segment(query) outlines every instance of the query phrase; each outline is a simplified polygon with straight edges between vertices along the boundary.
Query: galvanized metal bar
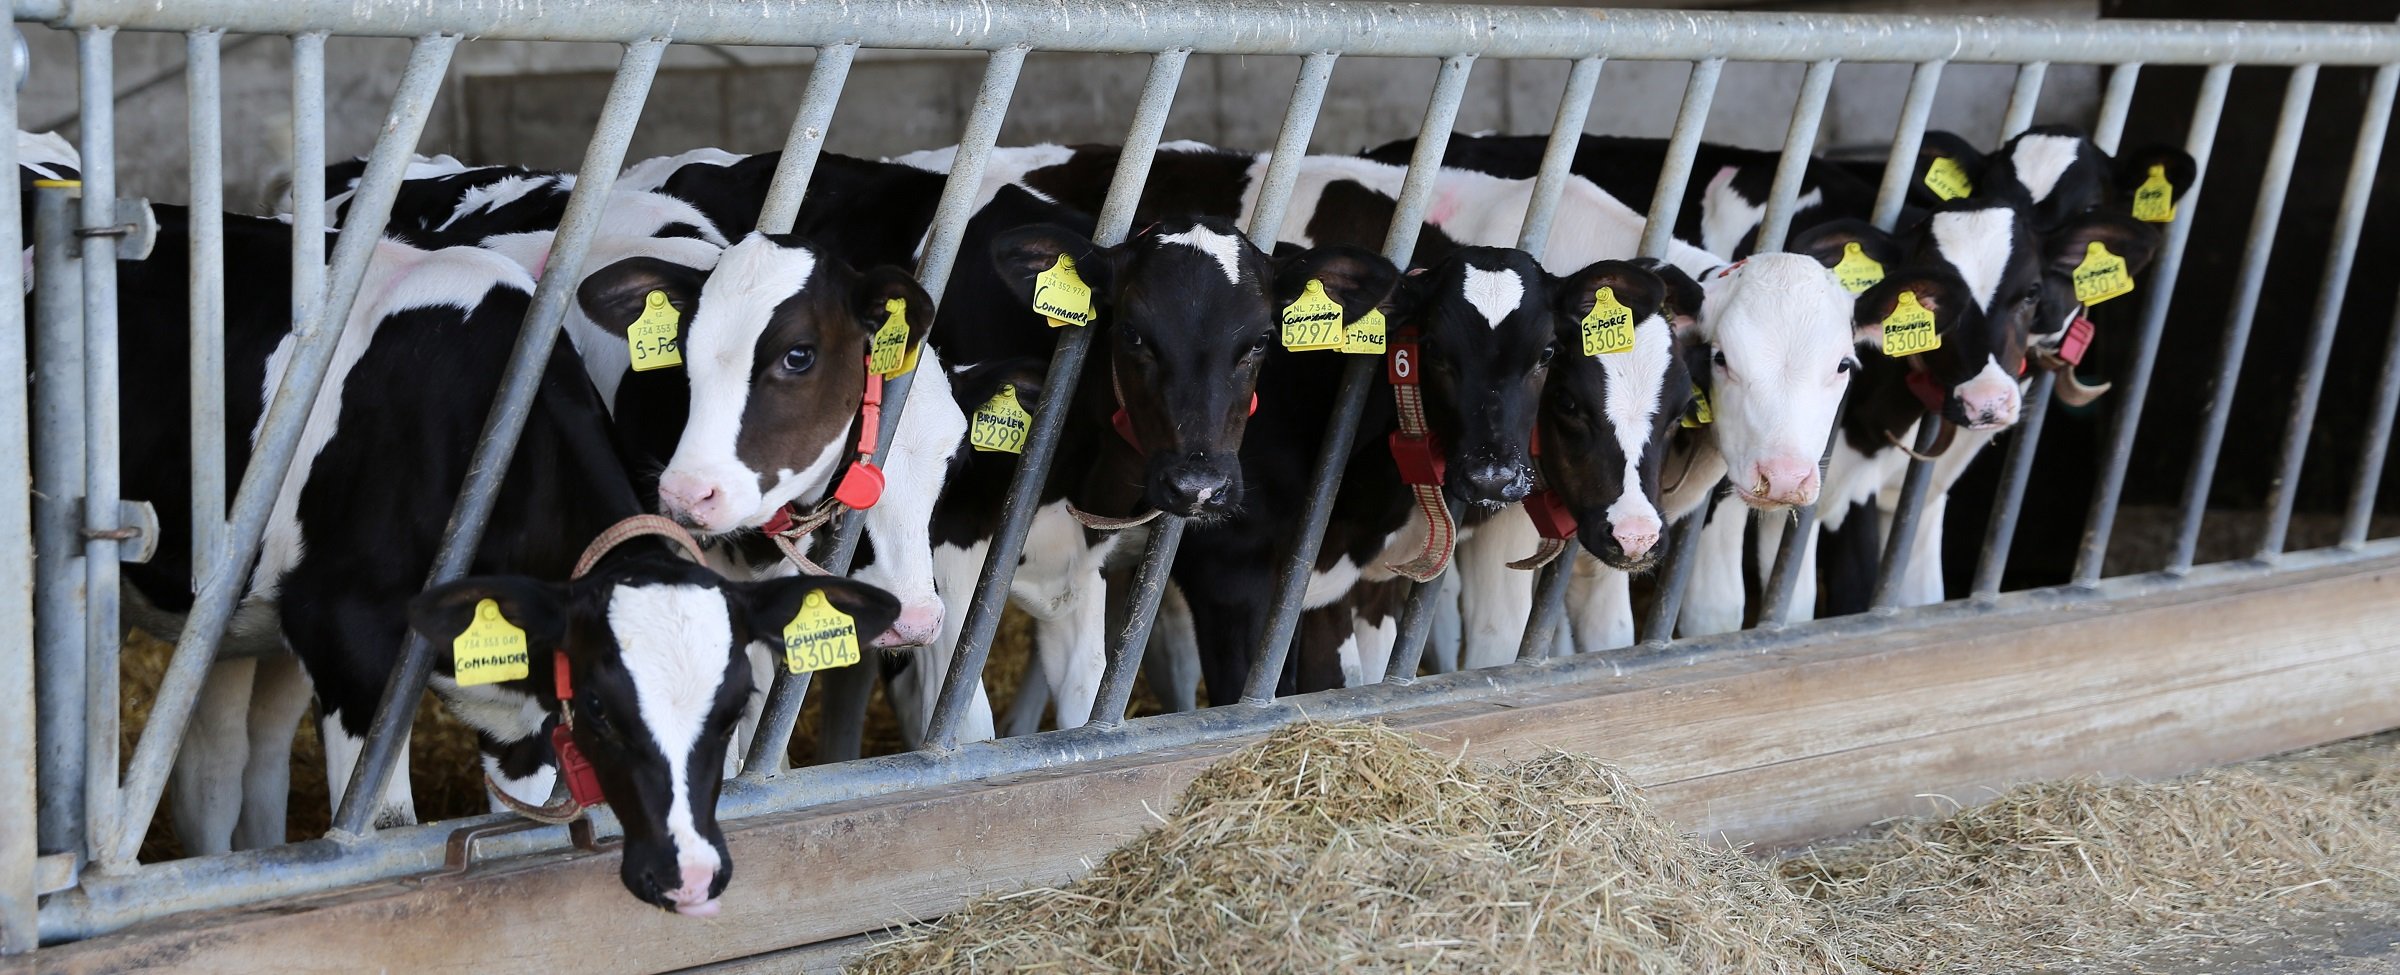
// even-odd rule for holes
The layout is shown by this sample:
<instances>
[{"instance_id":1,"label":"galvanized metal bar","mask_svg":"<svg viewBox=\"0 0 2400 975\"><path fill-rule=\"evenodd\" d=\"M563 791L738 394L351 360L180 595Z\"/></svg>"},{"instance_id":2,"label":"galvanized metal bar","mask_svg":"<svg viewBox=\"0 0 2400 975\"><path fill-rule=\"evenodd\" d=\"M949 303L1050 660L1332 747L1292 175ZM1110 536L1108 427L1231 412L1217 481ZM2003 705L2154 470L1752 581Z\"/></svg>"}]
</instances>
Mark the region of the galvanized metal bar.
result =
<instances>
[{"instance_id":1,"label":"galvanized metal bar","mask_svg":"<svg viewBox=\"0 0 2400 975\"><path fill-rule=\"evenodd\" d=\"M31 436L33 428L29 411L26 303L22 300L24 267L21 258L0 271L0 294L10 295L7 310L0 310L0 484L10 489L0 491L0 686L7 705L0 707L0 954L23 954L39 945L37 864L43 847L41 814L46 797L38 791L37 761L38 647L35 641L35 560L31 497L13 488L32 483ZM0 114L14 127L17 115L16 60L21 49L10 43L0 55ZM0 251L12 256L22 253L22 196L12 195L0 208ZM0 150L0 170L17 171L14 139Z\"/></svg>"},{"instance_id":2,"label":"galvanized metal bar","mask_svg":"<svg viewBox=\"0 0 2400 975\"><path fill-rule=\"evenodd\" d=\"M2131 100L2142 69L2142 62L2129 62L2114 67L2105 88L2097 121L2093 129L2092 140L2098 148L2113 155L2118 149L2129 113Z\"/></svg>"},{"instance_id":3,"label":"galvanized metal bar","mask_svg":"<svg viewBox=\"0 0 2400 975\"><path fill-rule=\"evenodd\" d=\"M1385 366L1379 357L1353 355L1345 365L1331 420L1312 469L1311 487L1277 583L1278 587L1260 644L1254 648L1241 701L1254 705L1273 701L1304 603L1307 578L1314 565L1375 374ZM1445 57L1437 73L1419 131L1426 136L1416 141L1388 229L1382 253L1397 266L1406 268L1421 230L1422 222L1474 60L1472 56Z\"/></svg>"},{"instance_id":4,"label":"galvanized metal bar","mask_svg":"<svg viewBox=\"0 0 2400 975\"><path fill-rule=\"evenodd\" d=\"M227 475L224 450L202 448L222 444L227 436L225 413L225 323L222 143L221 31L201 30L186 36L187 123L189 134L189 353L190 505L192 589L197 592L200 577L216 565L225 529Z\"/></svg>"},{"instance_id":5,"label":"galvanized metal bar","mask_svg":"<svg viewBox=\"0 0 2400 975\"><path fill-rule=\"evenodd\" d=\"M2000 142L2003 143L2031 127L2038 105L2039 96L2045 80L2049 64L2044 61L2035 61L2021 65L2014 80L2009 101L2005 110L2000 132Z\"/></svg>"},{"instance_id":6,"label":"galvanized metal bar","mask_svg":"<svg viewBox=\"0 0 2400 975\"><path fill-rule=\"evenodd\" d=\"M1823 112L1838 68L1838 62L1827 60L1810 63L1805 71L1770 188L1768 203L1757 232L1754 252L1764 253L1780 251L1788 238L1796 202L1822 121Z\"/></svg>"},{"instance_id":7,"label":"galvanized metal bar","mask_svg":"<svg viewBox=\"0 0 2400 975\"><path fill-rule=\"evenodd\" d=\"M1540 570L1535 581L1533 612L1521 637L1517 657L1519 661L1541 660L1549 656L1556 645L1559 627L1564 619L1564 605L1572 580L1575 560L1586 556L1579 547L1570 541L1570 547Z\"/></svg>"},{"instance_id":8,"label":"galvanized metal bar","mask_svg":"<svg viewBox=\"0 0 2400 975\"><path fill-rule=\"evenodd\" d=\"M2202 78L2185 147L2196 163L2195 185L2187 190L2167 231L2158 263L2150 275L2140 331L2136 339L2134 358L2114 397L2121 407L2102 459L2073 578L2076 585L2087 587L2097 584L2105 568L2105 558L2162 331L2171 302L2214 144L2233 68L2230 62L2212 65Z\"/></svg>"},{"instance_id":9,"label":"galvanized metal bar","mask_svg":"<svg viewBox=\"0 0 2400 975\"><path fill-rule=\"evenodd\" d=\"M292 180L292 322L317 321L326 298L326 257L328 217L326 181L325 33L315 33L292 37L292 77L294 170ZM359 211L355 201L349 206L353 216ZM360 227L381 227L355 221Z\"/></svg>"},{"instance_id":10,"label":"galvanized metal bar","mask_svg":"<svg viewBox=\"0 0 2400 975\"><path fill-rule=\"evenodd\" d=\"M146 826L148 815L118 815L117 684L120 643L119 544L112 535L119 528L120 456L116 236L81 236L81 277L84 307L83 437L86 451L82 519L86 599L86 774L87 830L94 843L103 843L116 823L137 820ZM113 29L88 27L77 34L80 75L82 194L77 231L102 230L116 225ZM101 847L92 856L106 867L131 860L131 851L117 858Z\"/></svg>"},{"instance_id":11,"label":"galvanized metal bar","mask_svg":"<svg viewBox=\"0 0 2400 975\"><path fill-rule=\"evenodd\" d=\"M2340 545L2344 550L2357 551L2366 545L2395 421L2395 409L2400 407L2400 313L2396 313L2389 330L2386 353L2369 414L2369 429L2360 437L2360 465L2355 475L2343 527Z\"/></svg>"},{"instance_id":12,"label":"galvanized metal bar","mask_svg":"<svg viewBox=\"0 0 2400 975\"><path fill-rule=\"evenodd\" d=\"M859 45L855 43L840 43L819 48L756 224L760 231L775 234L789 233L797 220L805 193L821 151Z\"/></svg>"},{"instance_id":13,"label":"galvanized metal bar","mask_svg":"<svg viewBox=\"0 0 2400 975\"><path fill-rule=\"evenodd\" d=\"M2291 514L2337 328L2367 211L2377 178L2396 90L2400 85L2400 63L2376 70L2360 126L2321 281L2316 307L2304 347L2307 351L2284 438L2280 464L2269 489L2265 533L2256 554L2264 560L2280 556L2285 548Z\"/></svg>"},{"instance_id":14,"label":"galvanized metal bar","mask_svg":"<svg viewBox=\"0 0 2400 975\"><path fill-rule=\"evenodd\" d=\"M1320 50L1304 56L1268 167L1263 175L1257 201L1247 231L1252 241L1271 253L1279 235L1338 55Z\"/></svg>"},{"instance_id":15,"label":"galvanized metal bar","mask_svg":"<svg viewBox=\"0 0 2400 975\"><path fill-rule=\"evenodd\" d=\"M1414 683L1421 668L1423 655L1437 612L1436 602L1445 590L1444 580L1439 577L1422 583L1412 584L1403 605L1395 641L1385 673L1385 683L1399 685ZM1452 508L1454 518L1457 506L1453 503ZM1462 646L1462 670L1465 650Z\"/></svg>"},{"instance_id":16,"label":"galvanized metal bar","mask_svg":"<svg viewBox=\"0 0 2400 975\"><path fill-rule=\"evenodd\" d=\"M71 184L34 189L35 312L32 494L37 581L33 644L38 655L39 773L41 848L44 852L69 852L80 862L85 858L86 819L85 788L87 669L81 511L85 477L82 291ZM4 151L15 152L13 139Z\"/></svg>"},{"instance_id":17,"label":"galvanized metal bar","mask_svg":"<svg viewBox=\"0 0 2400 975\"><path fill-rule=\"evenodd\" d=\"M2213 395L2203 410L2193 458L2183 494L2177 537L2166 571L2177 574L2188 571L2194 560L2223 440L2289 186L2296 164L2301 139L2318 72L2314 65L2297 67L2291 72L2262 179L2223 338L2218 370L2213 377Z\"/></svg>"},{"instance_id":18,"label":"galvanized metal bar","mask_svg":"<svg viewBox=\"0 0 2400 975\"><path fill-rule=\"evenodd\" d=\"M428 579L429 586L457 579L470 568L536 395L565 314L582 276L582 269L667 42L653 38L628 44L604 101L567 206L487 420ZM411 634L393 671L334 818L332 832L338 836L361 836L371 829L393 767L407 745L409 727L433 665L433 646L419 634Z\"/></svg>"},{"instance_id":19,"label":"galvanized metal bar","mask_svg":"<svg viewBox=\"0 0 2400 975\"><path fill-rule=\"evenodd\" d=\"M1668 540L1669 547L1659 574L1652 606L1644 622L1640 635L1641 644L1652 649L1663 647L1674 640L1674 630L1693 570L1699 541L1715 500L1713 495L1707 502L1673 525Z\"/></svg>"},{"instance_id":20,"label":"galvanized metal bar","mask_svg":"<svg viewBox=\"0 0 2400 975\"><path fill-rule=\"evenodd\" d=\"M1693 63L1676 121L1665 150L1665 157L1639 245L1640 256L1664 257L1672 241L1697 148L1703 137L1707 118L1725 61L1721 58L1710 58Z\"/></svg>"}]
</instances>

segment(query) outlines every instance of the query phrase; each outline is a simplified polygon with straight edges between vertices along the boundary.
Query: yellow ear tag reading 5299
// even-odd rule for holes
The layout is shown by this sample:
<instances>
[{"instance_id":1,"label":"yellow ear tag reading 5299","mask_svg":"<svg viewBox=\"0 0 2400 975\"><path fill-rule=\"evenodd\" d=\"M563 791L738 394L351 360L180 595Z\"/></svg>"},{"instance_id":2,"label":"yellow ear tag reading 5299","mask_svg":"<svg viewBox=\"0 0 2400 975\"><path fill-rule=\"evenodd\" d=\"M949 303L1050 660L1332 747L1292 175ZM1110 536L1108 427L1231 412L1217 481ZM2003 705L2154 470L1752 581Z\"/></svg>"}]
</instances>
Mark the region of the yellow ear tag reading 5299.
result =
<instances>
[{"instance_id":1,"label":"yellow ear tag reading 5299","mask_svg":"<svg viewBox=\"0 0 2400 975\"><path fill-rule=\"evenodd\" d=\"M1290 351L1305 351L1341 348L1346 342L1342 305L1327 295L1321 281L1312 278L1307 283L1302 294L1283 310L1281 318L1281 344Z\"/></svg>"},{"instance_id":2,"label":"yellow ear tag reading 5299","mask_svg":"<svg viewBox=\"0 0 2400 975\"><path fill-rule=\"evenodd\" d=\"M1581 321L1581 349L1587 357L1631 351L1634 347L1634 325L1631 310L1616 299L1612 287L1602 286L1595 291L1595 303Z\"/></svg>"},{"instance_id":3,"label":"yellow ear tag reading 5299","mask_svg":"<svg viewBox=\"0 0 2400 975\"><path fill-rule=\"evenodd\" d=\"M885 301L886 321L873 336L870 354L870 367L889 380L913 369L917 356L908 344L910 330L906 318L906 298L892 298Z\"/></svg>"},{"instance_id":4,"label":"yellow ear tag reading 5299","mask_svg":"<svg viewBox=\"0 0 2400 975\"><path fill-rule=\"evenodd\" d=\"M2094 240L2088 244L2085 259L2074 269L2073 278L2077 300L2086 305L2094 305L2131 292L2136 288L2124 259L2108 250L2102 242Z\"/></svg>"},{"instance_id":5,"label":"yellow ear tag reading 5299","mask_svg":"<svg viewBox=\"0 0 2400 975\"><path fill-rule=\"evenodd\" d=\"M1922 183L1938 197L1946 201L1971 196L1974 188L1963 166L1955 158L1937 157L1929 166Z\"/></svg>"},{"instance_id":6,"label":"yellow ear tag reading 5299","mask_svg":"<svg viewBox=\"0 0 2400 975\"><path fill-rule=\"evenodd\" d=\"M510 623L503 617L495 600L486 597L475 605L473 621L453 641L453 679L460 686L481 685L526 678L530 674L527 638L522 629Z\"/></svg>"},{"instance_id":7,"label":"yellow ear tag reading 5299","mask_svg":"<svg viewBox=\"0 0 2400 975\"><path fill-rule=\"evenodd\" d=\"M1366 313L1345 326L1342 353L1382 356L1387 350L1387 321L1379 309L1371 309Z\"/></svg>"},{"instance_id":8,"label":"yellow ear tag reading 5299","mask_svg":"<svg viewBox=\"0 0 2400 975\"><path fill-rule=\"evenodd\" d=\"M627 338L632 370L638 372L678 366L682 364L678 340L679 312L669 301L665 291L653 290L647 295L644 312L628 327Z\"/></svg>"},{"instance_id":9,"label":"yellow ear tag reading 5299","mask_svg":"<svg viewBox=\"0 0 2400 975\"><path fill-rule=\"evenodd\" d=\"M1860 243L1853 241L1845 244L1842 259L1832 268L1839 282L1847 291L1854 295L1860 294L1877 284L1885 277L1884 266L1864 253Z\"/></svg>"},{"instance_id":10,"label":"yellow ear tag reading 5299","mask_svg":"<svg viewBox=\"0 0 2400 975\"><path fill-rule=\"evenodd\" d=\"M1045 316L1054 328L1068 325L1085 326L1092 324L1096 317L1093 309L1091 289L1079 276L1073 258L1061 253L1052 267L1036 275L1032 310Z\"/></svg>"},{"instance_id":11,"label":"yellow ear tag reading 5299","mask_svg":"<svg viewBox=\"0 0 2400 975\"><path fill-rule=\"evenodd\" d=\"M2165 174L2165 166L2161 164L2148 167L2148 177L2135 191L2132 212L2136 219L2147 222L2162 223L2171 222L2175 216L2172 185Z\"/></svg>"},{"instance_id":12,"label":"yellow ear tag reading 5299","mask_svg":"<svg viewBox=\"0 0 2400 975\"><path fill-rule=\"evenodd\" d=\"M1896 358L1911 356L1940 348L1941 342L1933 313L1922 306L1914 291L1903 291L1899 296L1892 311L1882 322L1882 351L1888 356Z\"/></svg>"},{"instance_id":13,"label":"yellow ear tag reading 5299","mask_svg":"<svg viewBox=\"0 0 2400 975\"><path fill-rule=\"evenodd\" d=\"M832 606L821 591L812 591L807 594L799 611L783 631L787 671L796 674L848 666L861 660L855 621L852 617Z\"/></svg>"},{"instance_id":14,"label":"yellow ear tag reading 5299","mask_svg":"<svg viewBox=\"0 0 2400 975\"><path fill-rule=\"evenodd\" d=\"M1695 429L1713 422L1713 411L1706 392L1695 385L1692 389L1692 409L1678 421L1680 426L1687 429Z\"/></svg>"},{"instance_id":15,"label":"yellow ear tag reading 5299","mask_svg":"<svg viewBox=\"0 0 2400 975\"><path fill-rule=\"evenodd\" d=\"M997 393L978 408L971 420L969 442L976 451L1022 453L1030 431L1031 415L1021 405L1014 385L1003 385Z\"/></svg>"}]
</instances>

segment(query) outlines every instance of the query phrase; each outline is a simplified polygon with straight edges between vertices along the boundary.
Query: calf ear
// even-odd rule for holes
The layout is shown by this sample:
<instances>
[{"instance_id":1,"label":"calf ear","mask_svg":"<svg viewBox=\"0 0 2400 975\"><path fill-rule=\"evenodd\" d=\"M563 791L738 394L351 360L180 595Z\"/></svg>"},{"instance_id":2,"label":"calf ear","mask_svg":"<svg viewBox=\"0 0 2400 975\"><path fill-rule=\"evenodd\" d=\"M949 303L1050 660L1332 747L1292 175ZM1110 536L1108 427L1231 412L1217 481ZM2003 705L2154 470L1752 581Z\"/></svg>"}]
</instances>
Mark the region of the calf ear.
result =
<instances>
[{"instance_id":1,"label":"calf ear","mask_svg":"<svg viewBox=\"0 0 2400 975\"><path fill-rule=\"evenodd\" d=\"M2128 275L2138 273L2152 260L2160 246L2161 238L2157 225L2139 221L2128 214L2104 209L2085 212L2049 235L2044 241L2050 267L2057 272L2070 275L2086 259L2089 244L2096 241L2126 261Z\"/></svg>"},{"instance_id":2,"label":"calf ear","mask_svg":"<svg viewBox=\"0 0 2400 975\"><path fill-rule=\"evenodd\" d=\"M441 654L475 619L479 604L486 599L493 600L504 621L526 632L529 652L537 653L561 645L566 637L567 595L563 588L529 578L516 576L469 577L429 589L412 599L407 610L410 628L428 640Z\"/></svg>"},{"instance_id":3,"label":"calf ear","mask_svg":"<svg viewBox=\"0 0 2400 975\"><path fill-rule=\"evenodd\" d=\"M2164 144L2149 144L2129 150L2119 155L2115 161L2114 177L2121 197L2130 206L2133 195L2149 178L2149 171L2152 166L2163 166L2163 173L2170 185L2172 199L2179 201L2196 182L2198 169L2192 156L2180 148Z\"/></svg>"},{"instance_id":4,"label":"calf ear","mask_svg":"<svg viewBox=\"0 0 2400 975\"><path fill-rule=\"evenodd\" d=\"M909 329L908 346L912 352L918 347L930 330L934 317L933 301L909 272L900 268L887 265L873 268L863 273L855 294L855 314L860 325L870 335L880 330L889 318L888 301L898 299L905 301L904 317Z\"/></svg>"},{"instance_id":5,"label":"calf ear","mask_svg":"<svg viewBox=\"0 0 2400 975\"><path fill-rule=\"evenodd\" d=\"M1615 299L1629 310L1636 324L1660 312L1665 300L1667 287L1657 274L1630 261L1611 260L1597 262L1564 278L1553 279L1555 309L1563 318L1559 325L1561 335L1579 334L1580 324L1596 303L1596 292L1603 287L1610 288Z\"/></svg>"},{"instance_id":6,"label":"calf ear","mask_svg":"<svg viewBox=\"0 0 2400 975\"><path fill-rule=\"evenodd\" d=\"M743 583L729 583L729 592L746 611L753 639L775 642L798 614L808 594L822 591L830 605L853 618L861 644L890 628L899 613L899 600L887 592L869 584L839 577L802 575Z\"/></svg>"},{"instance_id":7,"label":"calf ear","mask_svg":"<svg viewBox=\"0 0 2400 975\"><path fill-rule=\"evenodd\" d=\"M1962 136L1941 129L1924 132L1917 157L1913 163L1908 188L1908 203L1919 207L1931 208L1945 201L1945 197L1935 192L1925 181L1937 162L1946 159L1956 164L1969 182L1970 189L1983 178L1986 161L1984 155Z\"/></svg>"},{"instance_id":8,"label":"calf ear","mask_svg":"<svg viewBox=\"0 0 2400 975\"><path fill-rule=\"evenodd\" d=\"M1658 312L1666 317L1674 333L1680 338L1692 334L1704 304L1705 292L1699 283L1680 268L1656 258L1636 258L1631 262L1636 266L1649 270L1659 279L1665 290Z\"/></svg>"},{"instance_id":9,"label":"calf ear","mask_svg":"<svg viewBox=\"0 0 2400 975\"><path fill-rule=\"evenodd\" d=\"M993 239L991 257L995 269L1011 291L1019 307L1031 307L1037 276L1051 269L1062 254L1074 261L1078 277L1091 287L1096 306L1104 303L1113 292L1112 283L1116 251L1098 247L1087 237L1073 230L1053 224L1039 224L1016 228L1002 233Z\"/></svg>"},{"instance_id":10,"label":"calf ear","mask_svg":"<svg viewBox=\"0 0 2400 975\"><path fill-rule=\"evenodd\" d=\"M1832 221L1816 225L1798 234L1786 244L1786 251L1808 255L1828 268L1834 268L1845 259L1849 244L1858 244L1862 255L1888 268L1898 265L1904 257L1898 244L1892 236L1866 221L1852 218Z\"/></svg>"},{"instance_id":11,"label":"calf ear","mask_svg":"<svg viewBox=\"0 0 2400 975\"><path fill-rule=\"evenodd\" d=\"M1278 316L1283 308L1299 298L1312 278L1320 282L1327 294L1343 306L1344 320L1353 320L1375 308L1391 295L1400 276L1394 265L1376 253L1353 246L1329 245L1292 253L1278 247L1272 300Z\"/></svg>"},{"instance_id":12,"label":"calf ear","mask_svg":"<svg viewBox=\"0 0 2400 975\"><path fill-rule=\"evenodd\" d=\"M1019 403L1030 412L1038 405L1047 376L1048 359L1035 357L1013 357L993 362L977 364L952 376L951 383L954 397L964 410L971 415L1005 387L1014 387Z\"/></svg>"},{"instance_id":13,"label":"calf ear","mask_svg":"<svg viewBox=\"0 0 2400 975\"><path fill-rule=\"evenodd\" d=\"M1677 354L1688 382L1687 388L1675 391L1673 395L1681 405L1678 412L1681 419L1698 424L1701 399L1691 395L1697 390L1703 397L1713 392L1713 359L1715 352L1713 343L1697 340L1679 342Z\"/></svg>"},{"instance_id":14,"label":"calf ear","mask_svg":"<svg viewBox=\"0 0 2400 975\"><path fill-rule=\"evenodd\" d=\"M1958 316L1974 305L1970 291L1956 275L1944 269L1917 267L1896 268L1883 281L1859 295L1854 306L1854 342L1881 352L1883 325L1899 305L1904 293L1913 295L1916 303L1934 316L1936 332L1948 332Z\"/></svg>"},{"instance_id":15,"label":"calf ear","mask_svg":"<svg viewBox=\"0 0 2400 975\"><path fill-rule=\"evenodd\" d=\"M611 334L621 336L645 312L650 292L663 292L683 321L688 322L708 272L650 257L632 257L612 264L586 276L576 290L579 306L594 323Z\"/></svg>"}]
</instances>

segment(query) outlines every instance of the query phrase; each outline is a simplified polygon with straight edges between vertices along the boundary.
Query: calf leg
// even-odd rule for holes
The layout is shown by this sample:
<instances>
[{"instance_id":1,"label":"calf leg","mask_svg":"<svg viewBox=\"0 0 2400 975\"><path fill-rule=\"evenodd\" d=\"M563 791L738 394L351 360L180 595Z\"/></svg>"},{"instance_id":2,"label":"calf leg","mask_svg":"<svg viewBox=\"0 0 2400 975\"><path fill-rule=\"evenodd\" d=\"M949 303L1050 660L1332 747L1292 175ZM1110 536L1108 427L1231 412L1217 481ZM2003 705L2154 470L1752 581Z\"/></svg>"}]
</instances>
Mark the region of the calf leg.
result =
<instances>
[{"instance_id":1,"label":"calf leg","mask_svg":"<svg viewBox=\"0 0 2400 975\"><path fill-rule=\"evenodd\" d=\"M297 658L285 653L258 660L248 707L249 757L243 773L243 805L235 836L236 849L254 849L281 844L287 839L287 825L291 754L295 732L312 699L311 685Z\"/></svg>"},{"instance_id":2,"label":"calf leg","mask_svg":"<svg viewBox=\"0 0 2400 975\"><path fill-rule=\"evenodd\" d=\"M257 661L249 658L221 659L210 665L176 755L170 786L171 808L177 836L189 856L206 855L231 851L244 804L245 767L251 748L248 725Z\"/></svg>"},{"instance_id":3,"label":"calf leg","mask_svg":"<svg viewBox=\"0 0 2400 975\"><path fill-rule=\"evenodd\" d=\"M1561 557L1575 559L1568 598L1568 618L1574 652L1589 653L1631 646L1635 639L1635 626L1630 594L1630 577L1627 573L1607 566L1594 558L1572 551Z\"/></svg>"},{"instance_id":4,"label":"calf leg","mask_svg":"<svg viewBox=\"0 0 2400 975\"><path fill-rule=\"evenodd\" d=\"M337 816L353 771L365 746L364 727L371 722L371 714L357 716L358 732L348 729L343 712L329 712L321 717L321 731L326 761L331 807ZM414 824L413 791L409 778L407 737L405 733L397 748L389 784L371 821L374 828L381 829Z\"/></svg>"},{"instance_id":5,"label":"calf leg","mask_svg":"<svg viewBox=\"0 0 2400 975\"><path fill-rule=\"evenodd\" d=\"M1456 573L1446 573L1435 581L1442 588L1435 598L1435 614L1425 656L1434 674L1455 672L1459 669L1463 631L1460 603L1461 583Z\"/></svg>"},{"instance_id":6,"label":"calf leg","mask_svg":"<svg viewBox=\"0 0 2400 975\"><path fill-rule=\"evenodd\" d=\"M1178 713L1196 710L1201 673L1198 645L1193 630L1192 613L1179 587L1170 582L1164 591L1145 651L1144 676L1152 693L1168 711Z\"/></svg>"},{"instance_id":7,"label":"calf leg","mask_svg":"<svg viewBox=\"0 0 2400 975\"><path fill-rule=\"evenodd\" d=\"M1516 660L1532 605L1532 573L1508 568L1508 561L1533 553L1540 541L1530 521L1511 512L1486 523L1458 543L1451 572L1460 577L1464 666L1471 669L1495 666Z\"/></svg>"},{"instance_id":8,"label":"calf leg","mask_svg":"<svg viewBox=\"0 0 2400 975\"><path fill-rule=\"evenodd\" d=\"M1701 534L1701 540L1694 553L1695 563L1681 609L1679 634L1688 638L1740 630L1744 607L1742 542L1747 521L1747 509L1739 500L1729 496L1704 513L1710 518ZM1702 517L1704 512L1695 512L1691 517Z\"/></svg>"},{"instance_id":9,"label":"calf leg","mask_svg":"<svg viewBox=\"0 0 2400 975\"><path fill-rule=\"evenodd\" d=\"M1036 648L1052 697L1058 728L1082 727L1090 718L1106 661L1106 583L1101 570L1117 540L1111 536L1094 543L1062 504L1046 506L1036 513L1013 585L1014 596L1036 618Z\"/></svg>"}]
</instances>

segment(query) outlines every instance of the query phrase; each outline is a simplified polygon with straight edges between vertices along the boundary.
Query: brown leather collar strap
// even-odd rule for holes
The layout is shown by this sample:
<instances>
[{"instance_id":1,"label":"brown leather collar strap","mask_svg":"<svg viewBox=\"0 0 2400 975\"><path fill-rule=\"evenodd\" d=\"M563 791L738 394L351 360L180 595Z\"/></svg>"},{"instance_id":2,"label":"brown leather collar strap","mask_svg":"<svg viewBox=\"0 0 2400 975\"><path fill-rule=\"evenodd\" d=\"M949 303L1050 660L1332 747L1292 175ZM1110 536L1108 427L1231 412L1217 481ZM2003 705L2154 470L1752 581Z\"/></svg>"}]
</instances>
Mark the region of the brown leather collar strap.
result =
<instances>
[{"instance_id":1,"label":"brown leather collar strap","mask_svg":"<svg viewBox=\"0 0 2400 975\"><path fill-rule=\"evenodd\" d=\"M679 544L696 563L706 563L701 547L694 537L680 525L665 517L652 514L639 514L623 519L602 532L587 546L572 571L571 578L581 579L610 551L627 541L642 536L664 537Z\"/></svg>"}]
</instances>

